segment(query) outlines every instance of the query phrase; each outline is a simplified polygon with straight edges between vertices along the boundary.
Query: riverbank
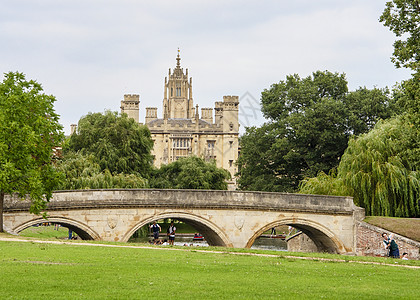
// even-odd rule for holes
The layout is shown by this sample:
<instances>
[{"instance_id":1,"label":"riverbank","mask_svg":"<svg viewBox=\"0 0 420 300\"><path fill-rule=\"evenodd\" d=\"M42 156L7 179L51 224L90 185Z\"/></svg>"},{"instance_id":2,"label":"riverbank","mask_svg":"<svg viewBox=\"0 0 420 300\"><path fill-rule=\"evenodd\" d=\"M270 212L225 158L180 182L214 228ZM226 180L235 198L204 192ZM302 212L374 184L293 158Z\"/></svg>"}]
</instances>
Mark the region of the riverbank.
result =
<instances>
[{"instance_id":1,"label":"riverbank","mask_svg":"<svg viewBox=\"0 0 420 300\"><path fill-rule=\"evenodd\" d=\"M2 254L0 268L0 287L3 298L30 299L133 299L146 298L155 299L165 297L187 299L195 298L214 299L271 299L286 298L290 299L337 298L380 298L385 293L388 297L405 298L415 298L418 294L417 288L420 284L420 265L398 267L402 261L388 260L388 264L383 264L375 258L369 258L368 263L348 261L349 257L339 256L312 257L298 254L271 253L267 251L252 251L248 249L192 249L188 247L159 247L111 243L26 239L19 237L0 235L0 250Z\"/></svg>"}]
</instances>

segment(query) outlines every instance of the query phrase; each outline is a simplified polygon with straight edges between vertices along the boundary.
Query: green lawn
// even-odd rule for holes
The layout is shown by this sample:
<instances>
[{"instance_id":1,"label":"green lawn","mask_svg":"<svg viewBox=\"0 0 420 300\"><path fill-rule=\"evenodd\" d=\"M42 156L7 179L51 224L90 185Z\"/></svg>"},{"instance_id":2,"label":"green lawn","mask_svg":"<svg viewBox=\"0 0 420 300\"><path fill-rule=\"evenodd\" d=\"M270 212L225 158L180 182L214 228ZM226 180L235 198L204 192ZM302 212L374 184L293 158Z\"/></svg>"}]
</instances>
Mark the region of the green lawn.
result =
<instances>
[{"instance_id":1,"label":"green lawn","mask_svg":"<svg viewBox=\"0 0 420 300\"><path fill-rule=\"evenodd\" d=\"M40 238L42 239L47 238L64 239L68 239L68 228L59 226L56 230L53 224L50 226L42 226L36 227L32 226L26 229L19 233L20 236L29 237ZM74 232L73 235L77 235Z\"/></svg>"},{"instance_id":2,"label":"green lawn","mask_svg":"<svg viewBox=\"0 0 420 300\"><path fill-rule=\"evenodd\" d=\"M223 253L205 253L194 251L177 251L170 249L142 249L43 244L23 242L0 242L0 290L2 299L156 299L164 298L175 299L194 299L198 298L211 299L265 299L269 298L306 299L326 298L331 299L383 299L384 295L391 298L414 299L418 297L418 288L420 284L420 269L415 269L367 264L299 260L280 256L274 257L248 256Z\"/></svg>"},{"instance_id":3,"label":"green lawn","mask_svg":"<svg viewBox=\"0 0 420 300\"><path fill-rule=\"evenodd\" d=\"M394 232L401 235L420 242L420 218L403 218L391 217L373 216L369 216L364 219L364 221L371 224L385 229L389 231Z\"/></svg>"}]
</instances>

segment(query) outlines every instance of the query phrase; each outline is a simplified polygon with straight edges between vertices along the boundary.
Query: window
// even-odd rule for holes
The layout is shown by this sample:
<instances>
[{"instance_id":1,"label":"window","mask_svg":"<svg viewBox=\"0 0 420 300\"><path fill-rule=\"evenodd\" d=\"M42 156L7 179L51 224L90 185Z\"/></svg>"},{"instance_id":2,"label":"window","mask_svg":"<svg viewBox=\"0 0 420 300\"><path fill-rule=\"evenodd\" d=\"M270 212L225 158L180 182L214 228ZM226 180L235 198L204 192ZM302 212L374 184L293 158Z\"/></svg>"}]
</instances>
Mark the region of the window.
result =
<instances>
[{"instance_id":1,"label":"window","mask_svg":"<svg viewBox=\"0 0 420 300\"><path fill-rule=\"evenodd\" d=\"M205 157L207 161L212 159L216 159L215 148L215 140L207 140L207 149L205 149Z\"/></svg>"},{"instance_id":2,"label":"window","mask_svg":"<svg viewBox=\"0 0 420 300\"><path fill-rule=\"evenodd\" d=\"M181 96L181 89L182 88L178 87L176 89L176 96L179 97Z\"/></svg>"},{"instance_id":3,"label":"window","mask_svg":"<svg viewBox=\"0 0 420 300\"><path fill-rule=\"evenodd\" d=\"M175 161L182 157L186 157L190 155L191 138L177 137L176 138L172 138L172 155Z\"/></svg>"},{"instance_id":4,"label":"window","mask_svg":"<svg viewBox=\"0 0 420 300\"><path fill-rule=\"evenodd\" d=\"M232 167L233 165L233 160L229 160L229 167Z\"/></svg>"},{"instance_id":5,"label":"window","mask_svg":"<svg viewBox=\"0 0 420 300\"><path fill-rule=\"evenodd\" d=\"M173 148L176 149L180 149L189 148L190 146L190 139L188 138L174 138L173 141Z\"/></svg>"}]
</instances>

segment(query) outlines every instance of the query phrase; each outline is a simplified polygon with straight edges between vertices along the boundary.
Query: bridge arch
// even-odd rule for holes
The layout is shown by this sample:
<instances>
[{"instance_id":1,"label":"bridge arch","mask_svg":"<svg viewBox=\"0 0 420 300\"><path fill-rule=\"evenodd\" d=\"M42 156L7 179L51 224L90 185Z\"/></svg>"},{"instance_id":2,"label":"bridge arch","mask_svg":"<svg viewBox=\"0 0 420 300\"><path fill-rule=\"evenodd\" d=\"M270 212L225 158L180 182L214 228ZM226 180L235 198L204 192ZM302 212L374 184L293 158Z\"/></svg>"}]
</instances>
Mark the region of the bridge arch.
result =
<instances>
[{"instance_id":1,"label":"bridge arch","mask_svg":"<svg viewBox=\"0 0 420 300\"><path fill-rule=\"evenodd\" d=\"M263 227L254 233L247 243L245 248L250 248L258 237L268 230L274 227L282 225L289 225L300 230L308 236L314 242L317 247L319 252L340 253L347 252L345 246L335 234L326 227L318 223L308 219L300 218L292 217L294 218L286 218L275 221L268 224Z\"/></svg>"},{"instance_id":2,"label":"bridge arch","mask_svg":"<svg viewBox=\"0 0 420 300\"><path fill-rule=\"evenodd\" d=\"M17 226L12 230L17 233L18 233L25 229L34 225L47 222L56 223L68 228L75 232L78 236L84 240L100 240L99 234L97 233L88 226L76 220L64 217L58 216L49 216L47 220L41 217L38 217L23 223Z\"/></svg>"},{"instance_id":3,"label":"bridge arch","mask_svg":"<svg viewBox=\"0 0 420 300\"><path fill-rule=\"evenodd\" d=\"M232 243L227 236L225 232L219 228L216 224L202 217L191 213L179 212L167 212L158 214L145 219L140 222L130 229L123 237L122 242L127 242L132 235L140 228L155 221L162 219L176 219L184 222L191 225L197 229L201 233L205 236L207 243L211 246L216 246L233 247Z\"/></svg>"}]
</instances>

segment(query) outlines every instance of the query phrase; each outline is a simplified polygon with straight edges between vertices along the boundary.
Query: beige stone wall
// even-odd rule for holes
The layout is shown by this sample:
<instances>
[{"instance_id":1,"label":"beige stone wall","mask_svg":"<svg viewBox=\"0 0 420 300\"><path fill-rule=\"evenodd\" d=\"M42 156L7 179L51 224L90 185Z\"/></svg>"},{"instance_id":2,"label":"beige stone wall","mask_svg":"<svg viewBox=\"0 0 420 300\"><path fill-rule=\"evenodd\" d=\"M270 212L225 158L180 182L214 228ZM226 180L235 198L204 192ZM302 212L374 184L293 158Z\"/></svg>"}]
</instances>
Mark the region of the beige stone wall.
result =
<instances>
[{"instance_id":1,"label":"beige stone wall","mask_svg":"<svg viewBox=\"0 0 420 300\"><path fill-rule=\"evenodd\" d=\"M355 215L358 210L354 205L351 198L313 195L302 195L275 193L189 190L122 190L109 190L63 191L54 193L53 197L48 204L49 221L71 225L79 235L84 234L93 239L125 242L137 229L158 219L169 218L178 219L192 225L204 234L210 245L237 247L251 247L256 238L272 227L289 225L302 230L317 242L319 251L346 253L353 253L355 242ZM32 225L43 221L41 217L32 215L28 211L30 203L6 197L4 211L4 223L6 227L18 232Z\"/></svg>"},{"instance_id":2,"label":"beige stone wall","mask_svg":"<svg viewBox=\"0 0 420 300\"><path fill-rule=\"evenodd\" d=\"M302 232L300 232L286 240L287 242L287 251L294 252L317 252L318 250L317 246L316 245L312 240L312 239Z\"/></svg>"}]
</instances>

